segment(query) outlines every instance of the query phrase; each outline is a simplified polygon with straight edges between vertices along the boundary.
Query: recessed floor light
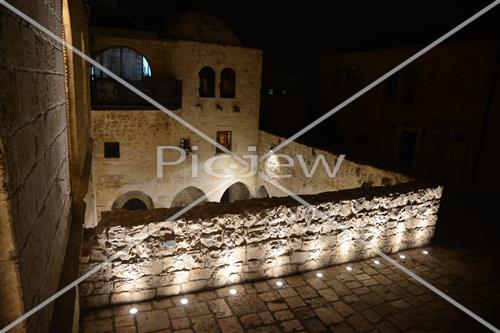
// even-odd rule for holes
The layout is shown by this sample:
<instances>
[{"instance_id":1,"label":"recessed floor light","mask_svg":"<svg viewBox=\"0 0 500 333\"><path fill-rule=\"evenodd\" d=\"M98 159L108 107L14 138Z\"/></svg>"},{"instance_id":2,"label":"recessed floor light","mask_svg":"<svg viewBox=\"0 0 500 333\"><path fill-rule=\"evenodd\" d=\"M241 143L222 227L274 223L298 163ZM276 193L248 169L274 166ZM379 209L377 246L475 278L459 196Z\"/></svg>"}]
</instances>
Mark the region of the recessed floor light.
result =
<instances>
[{"instance_id":1,"label":"recessed floor light","mask_svg":"<svg viewBox=\"0 0 500 333\"><path fill-rule=\"evenodd\" d=\"M181 304L185 305L189 303L189 300L186 298L182 298L180 301Z\"/></svg>"},{"instance_id":2,"label":"recessed floor light","mask_svg":"<svg viewBox=\"0 0 500 333\"><path fill-rule=\"evenodd\" d=\"M400 255L400 257L399 255L400 259L405 259L406 258L405 255Z\"/></svg>"},{"instance_id":3,"label":"recessed floor light","mask_svg":"<svg viewBox=\"0 0 500 333\"><path fill-rule=\"evenodd\" d=\"M378 260L374 260L373 263L377 265L381 264L380 263L380 261Z\"/></svg>"},{"instance_id":4,"label":"recessed floor light","mask_svg":"<svg viewBox=\"0 0 500 333\"><path fill-rule=\"evenodd\" d=\"M319 278L322 278L323 277L323 273L319 272L317 274L316 272L316 276Z\"/></svg>"},{"instance_id":5,"label":"recessed floor light","mask_svg":"<svg viewBox=\"0 0 500 333\"><path fill-rule=\"evenodd\" d=\"M138 309L134 307L132 308L130 308L128 312L133 315L137 313L138 311Z\"/></svg>"},{"instance_id":6,"label":"recessed floor light","mask_svg":"<svg viewBox=\"0 0 500 333\"><path fill-rule=\"evenodd\" d=\"M421 252L425 255L428 255L430 253L426 250L424 250Z\"/></svg>"},{"instance_id":7,"label":"recessed floor light","mask_svg":"<svg viewBox=\"0 0 500 333\"><path fill-rule=\"evenodd\" d=\"M353 268L351 266L347 266L346 269L348 271L352 271Z\"/></svg>"},{"instance_id":8,"label":"recessed floor light","mask_svg":"<svg viewBox=\"0 0 500 333\"><path fill-rule=\"evenodd\" d=\"M283 286L283 282L281 281L276 281L276 286L280 287Z\"/></svg>"},{"instance_id":9,"label":"recessed floor light","mask_svg":"<svg viewBox=\"0 0 500 333\"><path fill-rule=\"evenodd\" d=\"M229 288L229 293L232 295L236 295L237 293L237 289L233 288L231 288L230 290Z\"/></svg>"}]
</instances>

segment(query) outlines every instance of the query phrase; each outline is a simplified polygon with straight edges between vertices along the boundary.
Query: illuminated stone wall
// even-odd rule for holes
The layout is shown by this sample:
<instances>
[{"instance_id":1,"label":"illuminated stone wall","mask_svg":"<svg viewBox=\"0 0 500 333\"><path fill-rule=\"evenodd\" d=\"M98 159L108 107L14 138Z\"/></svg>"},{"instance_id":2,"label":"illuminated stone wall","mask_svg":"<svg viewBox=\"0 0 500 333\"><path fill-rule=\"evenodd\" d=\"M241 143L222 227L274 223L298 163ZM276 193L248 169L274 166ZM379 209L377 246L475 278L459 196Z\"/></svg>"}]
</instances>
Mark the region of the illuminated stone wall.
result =
<instances>
[{"instance_id":1,"label":"illuminated stone wall","mask_svg":"<svg viewBox=\"0 0 500 333\"><path fill-rule=\"evenodd\" d=\"M100 29L95 32L92 45L93 55L112 46L126 46L136 49L147 58L151 66L153 81L173 77L182 81L182 108L173 112L215 140L217 131L232 131L232 151L240 156L248 154L248 146L257 146L261 79L262 51L250 48L185 41L160 40L156 35L123 32L106 29ZM204 172L202 163L216 155L216 147L161 111L149 110L93 110L93 133L95 140L93 159L94 167L95 200L97 204L97 220L101 217L100 213L111 209L113 203L118 197L131 191L140 191L151 197L156 208L170 207L173 200L178 193L192 185L207 194L221 183L221 178L213 177ZM200 172L200 177L191 177L192 154L180 165L164 167L164 178L157 178L156 156L158 146L179 146L181 138L189 138L191 145L199 146L197 166ZM212 67L216 74L216 98L199 97L199 71L206 66ZM236 76L236 98L219 98L220 73L225 68L234 69ZM246 174L246 169L230 158L217 163L216 170L223 174ZM104 142L120 142L120 159L104 159ZM243 182L253 194L256 177L233 176L233 183ZM208 195L210 201L219 201L226 188L222 188ZM177 160L179 153L165 154L165 160ZM98 221L88 221L87 226L94 226Z\"/></svg>"},{"instance_id":2,"label":"illuminated stone wall","mask_svg":"<svg viewBox=\"0 0 500 333\"><path fill-rule=\"evenodd\" d=\"M312 167L319 156L324 156L332 172L339 159L339 154L334 153L295 142L292 142L274 154L269 156L268 162L259 164L259 172L266 174L275 182L298 194L315 194L330 191L350 189L362 187L394 185L411 181L411 178L402 174L378 168L365 164L353 161L346 155L334 177L330 176L323 165L319 163L315 172L308 178L307 173L312 171ZM287 139L260 130L258 151L260 156L267 154L271 148L276 146ZM264 186L270 196L287 196L287 193L258 176L257 181L257 188ZM293 158L293 167L286 166L289 162L277 154L284 154ZM296 156L302 155L307 171L303 169ZM290 177L282 178L288 174Z\"/></svg>"},{"instance_id":3,"label":"illuminated stone wall","mask_svg":"<svg viewBox=\"0 0 500 333\"><path fill-rule=\"evenodd\" d=\"M290 198L255 199L228 204L209 203L196 207L176 222L161 222L174 213L174 209L167 209L138 212L117 211L105 217L100 227L89 231L82 251L81 266L82 274L112 255L119 249L140 237L141 232L160 230L141 245L121 256L111 265L100 271L80 285L81 300L84 307L88 307L143 300L227 285L233 283L281 276L346 262L375 256L378 249L391 252L428 244L433 236L442 188L437 186L411 183L392 186L366 188L326 193L303 197L328 217L314 216L310 210ZM161 244L174 235L177 244L175 248L167 248Z\"/></svg>"}]
</instances>

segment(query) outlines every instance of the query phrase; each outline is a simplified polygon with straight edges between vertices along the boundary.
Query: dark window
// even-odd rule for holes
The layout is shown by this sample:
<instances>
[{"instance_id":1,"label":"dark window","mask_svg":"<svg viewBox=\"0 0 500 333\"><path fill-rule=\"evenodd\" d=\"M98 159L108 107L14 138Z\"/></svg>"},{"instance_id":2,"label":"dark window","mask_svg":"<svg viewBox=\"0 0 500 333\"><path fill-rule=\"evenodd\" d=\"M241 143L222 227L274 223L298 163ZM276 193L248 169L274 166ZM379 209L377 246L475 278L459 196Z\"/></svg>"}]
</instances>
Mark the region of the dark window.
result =
<instances>
[{"instance_id":1,"label":"dark window","mask_svg":"<svg viewBox=\"0 0 500 333\"><path fill-rule=\"evenodd\" d=\"M133 81L139 81L147 77L151 77L151 68L146 58L140 53L133 49L125 47L113 47L104 51L97 56L95 60L106 68L122 78ZM109 76L96 67L92 67L92 78L108 78Z\"/></svg>"},{"instance_id":2,"label":"dark window","mask_svg":"<svg viewBox=\"0 0 500 333\"><path fill-rule=\"evenodd\" d=\"M405 83L405 88L404 92L403 101L406 104L411 105L415 103L417 87L418 76L418 72L417 69L410 69L406 72Z\"/></svg>"},{"instance_id":3,"label":"dark window","mask_svg":"<svg viewBox=\"0 0 500 333\"><path fill-rule=\"evenodd\" d=\"M358 146L363 147L367 145L368 143L368 134L366 133L358 133L357 136L356 141Z\"/></svg>"},{"instance_id":4,"label":"dark window","mask_svg":"<svg viewBox=\"0 0 500 333\"><path fill-rule=\"evenodd\" d=\"M463 132L457 132L455 135L455 141L458 142L465 142L466 140L466 134Z\"/></svg>"},{"instance_id":5,"label":"dark window","mask_svg":"<svg viewBox=\"0 0 500 333\"><path fill-rule=\"evenodd\" d=\"M129 199L123 206L123 208L129 210L129 211L140 210L147 210L147 206L142 200L135 198L131 198L133 199Z\"/></svg>"},{"instance_id":6,"label":"dark window","mask_svg":"<svg viewBox=\"0 0 500 333\"><path fill-rule=\"evenodd\" d=\"M337 91L342 89L342 84L344 76L344 70L341 68L336 68L334 71L332 85L334 90Z\"/></svg>"},{"instance_id":7,"label":"dark window","mask_svg":"<svg viewBox=\"0 0 500 333\"><path fill-rule=\"evenodd\" d=\"M360 73L359 69L354 66L352 66L348 69L347 74L346 81L346 85L345 89L349 92L354 90L357 82L360 78Z\"/></svg>"},{"instance_id":8,"label":"dark window","mask_svg":"<svg viewBox=\"0 0 500 333\"><path fill-rule=\"evenodd\" d=\"M232 132L230 131L217 131L217 134L216 141L220 144L225 147L229 150L231 150L231 140ZM216 149L216 153L223 153L223 151L217 147Z\"/></svg>"},{"instance_id":9,"label":"dark window","mask_svg":"<svg viewBox=\"0 0 500 333\"><path fill-rule=\"evenodd\" d=\"M384 101L387 103L393 103L396 101L398 86L398 77L399 79L398 73L396 73L392 76L386 81L384 95Z\"/></svg>"},{"instance_id":10,"label":"dark window","mask_svg":"<svg viewBox=\"0 0 500 333\"><path fill-rule=\"evenodd\" d=\"M399 162L400 166L406 169L411 169L413 162L416 145L417 139L417 134L411 131L403 130L401 133L400 141Z\"/></svg>"},{"instance_id":11,"label":"dark window","mask_svg":"<svg viewBox=\"0 0 500 333\"><path fill-rule=\"evenodd\" d=\"M120 147L119 142L105 142L104 145L104 157L107 158L119 158L120 156Z\"/></svg>"},{"instance_id":12,"label":"dark window","mask_svg":"<svg viewBox=\"0 0 500 333\"><path fill-rule=\"evenodd\" d=\"M202 97L215 97L215 71L211 68L209 67L205 67L200 70L199 75L199 96Z\"/></svg>"},{"instance_id":13,"label":"dark window","mask_svg":"<svg viewBox=\"0 0 500 333\"><path fill-rule=\"evenodd\" d=\"M235 96L235 74L233 70L229 68L225 68L221 73L220 92L220 97L223 98L234 98Z\"/></svg>"}]
</instances>

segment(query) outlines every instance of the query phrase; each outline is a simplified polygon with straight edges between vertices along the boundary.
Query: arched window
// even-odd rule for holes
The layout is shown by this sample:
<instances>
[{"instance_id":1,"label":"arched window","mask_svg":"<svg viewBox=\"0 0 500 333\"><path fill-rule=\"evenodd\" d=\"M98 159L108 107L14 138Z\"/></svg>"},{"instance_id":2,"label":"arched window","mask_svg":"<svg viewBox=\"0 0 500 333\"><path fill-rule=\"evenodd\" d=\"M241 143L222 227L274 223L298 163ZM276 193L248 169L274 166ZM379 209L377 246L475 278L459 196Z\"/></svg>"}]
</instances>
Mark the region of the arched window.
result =
<instances>
[{"instance_id":1,"label":"arched window","mask_svg":"<svg viewBox=\"0 0 500 333\"><path fill-rule=\"evenodd\" d=\"M206 196L204 192L200 189L193 186L191 186L184 189L177 194L172 201L171 207L184 207L190 204L195 201L199 201L201 203L206 202Z\"/></svg>"},{"instance_id":2,"label":"arched window","mask_svg":"<svg viewBox=\"0 0 500 333\"><path fill-rule=\"evenodd\" d=\"M128 80L135 81L139 81L147 77L151 77L151 68L146 58L139 52L133 49L125 47L114 47L107 49L98 55L95 59L96 61L122 78ZM109 76L96 67L92 67L92 78L106 78Z\"/></svg>"},{"instance_id":3,"label":"arched window","mask_svg":"<svg viewBox=\"0 0 500 333\"><path fill-rule=\"evenodd\" d=\"M220 97L223 98L234 98L235 96L235 87L236 83L235 78L235 72L231 69L229 68L225 68L221 73L220 90Z\"/></svg>"},{"instance_id":4,"label":"arched window","mask_svg":"<svg viewBox=\"0 0 500 333\"><path fill-rule=\"evenodd\" d=\"M208 67L204 67L200 70L199 75L199 96L202 97L215 97L215 72L212 68Z\"/></svg>"},{"instance_id":5,"label":"arched window","mask_svg":"<svg viewBox=\"0 0 500 333\"><path fill-rule=\"evenodd\" d=\"M223 194L220 200L221 203L230 203L241 200L250 199L252 198L252 194L249 189L248 186L241 182L236 182L227 188L225 192Z\"/></svg>"},{"instance_id":6,"label":"arched window","mask_svg":"<svg viewBox=\"0 0 500 333\"><path fill-rule=\"evenodd\" d=\"M263 184L258 190L256 194L256 198L269 198L269 195L267 190Z\"/></svg>"},{"instance_id":7,"label":"arched window","mask_svg":"<svg viewBox=\"0 0 500 333\"><path fill-rule=\"evenodd\" d=\"M130 199L126 202L125 203L122 208L125 209L132 211L135 210L147 210L147 206L142 200L135 198L131 198L133 199Z\"/></svg>"},{"instance_id":8,"label":"arched window","mask_svg":"<svg viewBox=\"0 0 500 333\"><path fill-rule=\"evenodd\" d=\"M142 192L138 191L132 191L124 194L117 198L113 204L112 209L120 208L130 210L140 210L153 209L154 205L152 199L146 194Z\"/></svg>"}]
</instances>

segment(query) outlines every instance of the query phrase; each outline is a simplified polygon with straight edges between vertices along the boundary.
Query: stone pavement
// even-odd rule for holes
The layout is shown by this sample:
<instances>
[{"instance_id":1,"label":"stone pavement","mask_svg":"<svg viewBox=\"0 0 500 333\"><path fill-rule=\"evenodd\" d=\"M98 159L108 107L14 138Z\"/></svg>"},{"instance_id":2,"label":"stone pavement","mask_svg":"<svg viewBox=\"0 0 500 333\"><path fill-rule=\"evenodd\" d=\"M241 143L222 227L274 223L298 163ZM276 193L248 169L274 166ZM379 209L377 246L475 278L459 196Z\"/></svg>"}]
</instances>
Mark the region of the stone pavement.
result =
<instances>
[{"instance_id":1,"label":"stone pavement","mask_svg":"<svg viewBox=\"0 0 500 333\"><path fill-rule=\"evenodd\" d=\"M294 276L232 286L215 290L127 305L95 309L82 314L81 329L83 333L122 333L141 332L184 333L295 332L490 332L488 330L381 258L367 260L335 266ZM485 250L472 252L457 248L432 246L424 249L430 253L423 254L421 249L403 251L391 256L402 264L495 326L500 328L500 266L498 252L492 253ZM128 310L133 307L138 309L137 314L131 315ZM183 306L180 301L184 296L190 302ZM228 291L233 287L238 293L233 295ZM276 285L277 280L283 283L281 287ZM323 277L315 276L319 271ZM348 271L346 266L351 266L352 270ZM402 253L406 258L400 259Z\"/></svg>"}]
</instances>

